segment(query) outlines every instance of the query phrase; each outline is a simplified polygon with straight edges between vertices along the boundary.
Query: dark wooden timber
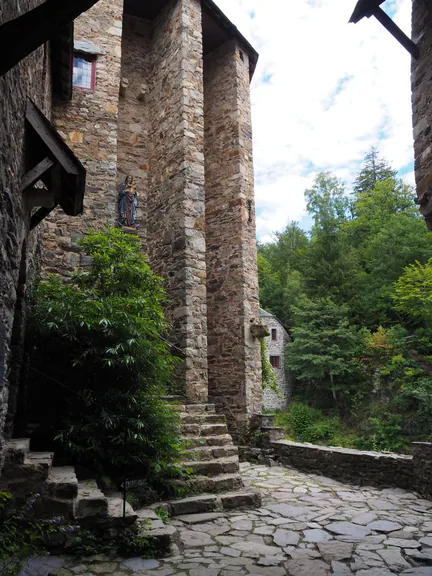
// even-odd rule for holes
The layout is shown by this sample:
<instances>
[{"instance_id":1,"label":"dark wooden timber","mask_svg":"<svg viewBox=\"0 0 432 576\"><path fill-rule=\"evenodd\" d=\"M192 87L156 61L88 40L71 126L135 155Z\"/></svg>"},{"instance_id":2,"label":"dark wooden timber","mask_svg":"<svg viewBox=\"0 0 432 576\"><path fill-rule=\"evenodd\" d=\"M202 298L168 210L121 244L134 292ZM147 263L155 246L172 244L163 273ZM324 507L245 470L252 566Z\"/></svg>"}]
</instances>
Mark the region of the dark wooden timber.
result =
<instances>
[{"instance_id":1,"label":"dark wooden timber","mask_svg":"<svg viewBox=\"0 0 432 576\"><path fill-rule=\"evenodd\" d=\"M47 157L39 163L24 176L21 186L20 193L24 193L28 189L34 185L38 181L39 181L44 173L54 166L54 162L49 158Z\"/></svg>"},{"instance_id":2,"label":"dark wooden timber","mask_svg":"<svg viewBox=\"0 0 432 576\"><path fill-rule=\"evenodd\" d=\"M356 5L353 13L348 23L357 23L362 19L366 17L369 18L373 16L390 32L411 55L414 59L418 59L420 54L419 47L404 33L382 9L380 6L386 0L359 0Z\"/></svg>"},{"instance_id":3,"label":"dark wooden timber","mask_svg":"<svg viewBox=\"0 0 432 576\"><path fill-rule=\"evenodd\" d=\"M89 9L99 1L97 0L46 0L43 4L21 16L0 26L0 77L11 69L32 52L55 36L59 30L67 26L81 14Z\"/></svg>"},{"instance_id":4,"label":"dark wooden timber","mask_svg":"<svg viewBox=\"0 0 432 576\"><path fill-rule=\"evenodd\" d=\"M357 23L365 17L369 18L373 14L373 10L381 5L385 0L359 0L356 5L353 13L350 18L349 23Z\"/></svg>"},{"instance_id":5,"label":"dark wooden timber","mask_svg":"<svg viewBox=\"0 0 432 576\"><path fill-rule=\"evenodd\" d=\"M54 210L55 206L51 207L53 208L47 208L43 207L39 209L36 213L33 214L30 221L30 230L32 230L37 226Z\"/></svg>"},{"instance_id":6,"label":"dark wooden timber","mask_svg":"<svg viewBox=\"0 0 432 576\"><path fill-rule=\"evenodd\" d=\"M414 59L418 59L420 55L420 51L418 46L403 32L383 10L378 6L374 10L373 14L377 19L399 42L411 55Z\"/></svg>"}]
</instances>

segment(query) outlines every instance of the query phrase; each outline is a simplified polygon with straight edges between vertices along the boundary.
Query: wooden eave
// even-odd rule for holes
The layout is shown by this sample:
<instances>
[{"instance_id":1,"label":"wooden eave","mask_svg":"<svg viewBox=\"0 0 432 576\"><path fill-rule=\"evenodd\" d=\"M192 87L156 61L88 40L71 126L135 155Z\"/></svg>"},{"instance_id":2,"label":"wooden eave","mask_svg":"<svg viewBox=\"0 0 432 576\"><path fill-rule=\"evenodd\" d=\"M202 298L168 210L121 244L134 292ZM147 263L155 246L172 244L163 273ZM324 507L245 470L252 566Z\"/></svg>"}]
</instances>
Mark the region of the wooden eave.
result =
<instances>
[{"instance_id":1,"label":"wooden eave","mask_svg":"<svg viewBox=\"0 0 432 576\"><path fill-rule=\"evenodd\" d=\"M65 29L71 22L98 2L98 0L45 0L42 4L20 16L0 26L0 77L6 73L15 66L23 59L39 47L51 40L61 31Z\"/></svg>"},{"instance_id":2,"label":"wooden eave","mask_svg":"<svg viewBox=\"0 0 432 576\"><path fill-rule=\"evenodd\" d=\"M55 128L32 101L28 100L26 115L26 162L30 168L24 177L21 187L21 191L29 207L42 206L37 213L33 215L30 227L33 228L58 205L68 216L76 216L82 213L86 179L86 170L72 151L66 144L57 132ZM43 182L44 189L34 187L39 182ZM46 199L39 202L40 198L44 198L45 193Z\"/></svg>"}]
</instances>

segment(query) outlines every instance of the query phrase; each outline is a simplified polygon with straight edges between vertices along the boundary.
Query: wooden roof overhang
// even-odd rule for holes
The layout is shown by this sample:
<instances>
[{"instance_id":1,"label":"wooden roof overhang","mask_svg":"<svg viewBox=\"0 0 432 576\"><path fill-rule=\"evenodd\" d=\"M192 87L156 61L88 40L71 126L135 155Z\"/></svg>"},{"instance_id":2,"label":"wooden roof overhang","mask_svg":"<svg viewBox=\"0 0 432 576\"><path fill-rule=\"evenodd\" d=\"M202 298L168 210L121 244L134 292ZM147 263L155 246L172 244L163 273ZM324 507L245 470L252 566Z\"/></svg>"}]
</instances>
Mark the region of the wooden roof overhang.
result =
<instances>
[{"instance_id":1,"label":"wooden roof overhang","mask_svg":"<svg viewBox=\"0 0 432 576\"><path fill-rule=\"evenodd\" d=\"M418 47L393 21L384 11L381 6L386 0L358 0L353 13L348 23L357 23L364 18L369 18L373 16L386 28L411 55L415 59L419 59L420 52Z\"/></svg>"},{"instance_id":2,"label":"wooden roof overhang","mask_svg":"<svg viewBox=\"0 0 432 576\"><path fill-rule=\"evenodd\" d=\"M2 24L0 28L0 77L2 76L37 48L61 34L63 30L67 30L69 25L81 14L96 4L99 0L44 0L39 6L12 20Z\"/></svg>"},{"instance_id":3,"label":"wooden roof overhang","mask_svg":"<svg viewBox=\"0 0 432 576\"><path fill-rule=\"evenodd\" d=\"M26 163L30 168L22 181L20 191L23 195L25 204L28 209L39 208L31 217L30 230L38 225L55 207L60 206L67 215L76 216L82 213L86 178L86 170L72 151L66 144L57 132L55 128L32 101L28 99L26 114L26 136L25 141Z\"/></svg>"}]
</instances>

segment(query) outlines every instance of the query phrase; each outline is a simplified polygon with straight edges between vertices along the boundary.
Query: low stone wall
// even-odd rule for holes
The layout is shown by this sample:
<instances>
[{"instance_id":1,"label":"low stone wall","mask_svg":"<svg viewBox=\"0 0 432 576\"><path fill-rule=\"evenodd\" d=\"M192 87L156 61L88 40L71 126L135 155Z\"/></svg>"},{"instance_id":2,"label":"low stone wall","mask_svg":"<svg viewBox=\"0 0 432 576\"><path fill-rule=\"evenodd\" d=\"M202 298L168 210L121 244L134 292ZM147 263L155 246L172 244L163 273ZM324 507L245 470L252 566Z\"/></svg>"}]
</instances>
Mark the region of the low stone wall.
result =
<instances>
[{"instance_id":1,"label":"low stone wall","mask_svg":"<svg viewBox=\"0 0 432 576\"><path fill-rule=\"evenodd\" d=\"M271 444L277 459L281 464L294 467L302 471L321 474L339 480L361 485L372 485L380 487L389 487L394 486L406 489L413 489L415 476L412 456L387 453L367 452L349 449L319 446L310 444L297 443L285 440L279 440ZM429 481L429 489L431 480L427 478L427 474L431 475L432 469L432 459L428 468L424 467L424 480L425 486Z\"/></svg>"},{"instance_id":2,"label":"low stone wall","mask_svg":"<svg viewBox=\"0 0 432 576\"><path fill-rule=\"evenodd\" d=\"M415 489L423 496L432 500L432 443L413 443L413 468Z\"/></svg>"}]
</instances>

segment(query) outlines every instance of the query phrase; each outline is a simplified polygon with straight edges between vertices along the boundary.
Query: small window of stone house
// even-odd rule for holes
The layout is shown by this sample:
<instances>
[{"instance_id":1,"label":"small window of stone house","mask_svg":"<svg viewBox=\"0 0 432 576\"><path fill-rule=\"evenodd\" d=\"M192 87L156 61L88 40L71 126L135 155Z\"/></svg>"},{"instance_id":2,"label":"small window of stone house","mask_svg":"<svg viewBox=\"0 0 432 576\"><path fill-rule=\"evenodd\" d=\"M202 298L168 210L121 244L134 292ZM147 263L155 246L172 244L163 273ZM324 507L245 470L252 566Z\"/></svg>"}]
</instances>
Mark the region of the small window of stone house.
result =
<instances>
[{"instance_id":1,"label":"small window of stone house","mask_svg":"<svg viewBox=\"0 0 432 576\"><path fill-rule=\"evenodd\" d=\"M277 339L277 330L276 328L272 328L271 331L271 337L272 341L276 341Z\"/></svg>"},{"instance_id":2,"label":"small window of stone house","mask_svg":"<svg viewBox=\"0 0 432 576\"><path fill-rule=\"evenodd\" d=\"M73 75L73 86L79 88L93 91L95 87L96 65L96 55L92 54L88 54L81 52L74 52Z\"/></svg>"},{"instance_id":3,"label":"small window of stone house","mask_svg":"<svg viewBox=\"0 0 432 576\"><path fill-rule=\"evenodd\" d=\"M280 356L270 356L270 363L272 367L276 369L280 369Z\"/></svg>"}]
</instances>

